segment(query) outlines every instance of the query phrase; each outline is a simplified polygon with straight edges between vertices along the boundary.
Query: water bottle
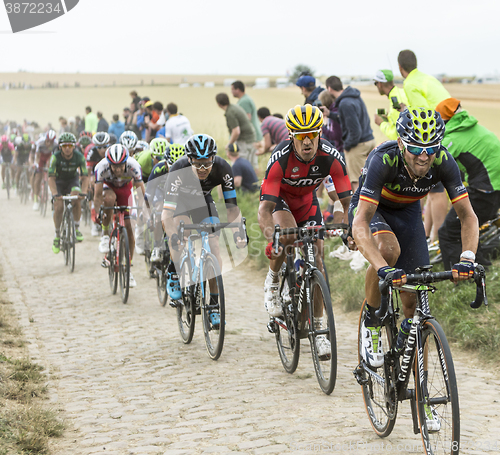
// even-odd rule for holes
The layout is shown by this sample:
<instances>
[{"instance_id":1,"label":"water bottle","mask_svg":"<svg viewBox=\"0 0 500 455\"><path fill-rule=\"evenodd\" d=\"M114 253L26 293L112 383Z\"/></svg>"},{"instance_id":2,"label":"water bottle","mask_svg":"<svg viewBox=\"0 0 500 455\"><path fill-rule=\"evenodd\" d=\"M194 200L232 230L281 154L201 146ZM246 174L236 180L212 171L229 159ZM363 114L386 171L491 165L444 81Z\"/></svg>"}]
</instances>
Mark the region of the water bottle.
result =
<instances>
[{"instance_id":1,"label":"water bottle","mask_svg":"<svg viewBox=\"0 0 500 455\"><path fill-rule=\"evenodd\" d=\"M396 343L396 351L401 352L403 351L406 340L410 332L411 327L412 323L412 319L410 318L406 318L401 322L401 326L398 335Z\"/></svg>"}]
</instances>

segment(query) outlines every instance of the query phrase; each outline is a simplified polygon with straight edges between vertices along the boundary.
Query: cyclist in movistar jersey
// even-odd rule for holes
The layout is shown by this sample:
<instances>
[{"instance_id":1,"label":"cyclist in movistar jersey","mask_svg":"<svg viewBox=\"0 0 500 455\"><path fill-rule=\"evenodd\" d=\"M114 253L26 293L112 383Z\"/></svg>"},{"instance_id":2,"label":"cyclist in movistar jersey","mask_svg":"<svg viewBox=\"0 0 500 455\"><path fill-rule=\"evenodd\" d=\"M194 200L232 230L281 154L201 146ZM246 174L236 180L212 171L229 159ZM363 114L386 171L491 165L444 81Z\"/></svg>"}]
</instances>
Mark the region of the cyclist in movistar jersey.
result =
<instances>
[{"instance_id":1,"label":"cyclist in movistar jersey","mask_svg":"<svg viewBox=\"0 0 500 455\"><path fill-rule=\"evenodd\" d=\"M393 283L397 285L406 283L406 272L414 273L416 267L429 264L429 257L421 211L420 201L436 185L442 182L461 221L463 251L459 262L452 266L454 281L467 279L473 275L475 254L478 242L478 221L471 206L466 189L462 183L458 166L452 156L441 144L444 135L445 125L440 115L431 109L413 107L400 113L397 123L398 141L387 141L375 148L368 156L359 181L359 185L349 207L349 215L354 241L350 239L350 248L356 245L370 263L365 280L365 290L368 313L362 328L362 354L365 361L373 368L382 367L384 360L382 342L380 335L380 322L374 312L380 305L379 279L384 279L390 272L393 277ZM405 318L412 318L417 300L414 293L403 293L401 297Z\"/></svg>"},{"instance_id":2,"label":"cyclist in movistar jersey","mask_svg":"<svg viewBox=\"0 0 500 455\"><path fill-rule=\"evenodd\" d=\"M83 154L75 150L76 142L76 137L71 133L63 133L59 138L59 150L52 155L49 165L49 185L54 201L54 222L56 235L52 247L53 252L57 254L60 250L60 229L64 207L62 196L70 194L85 197L87 192L88 180L88 173L85 160ZM73 212L75 223L75 228L76 240L80 242L83 240L83 236L79 229L81 213L81 204L79 199L76 199L73 208ZM80 188L80 174L82 177L82 188Z\"/></svg>"}]
</instances>

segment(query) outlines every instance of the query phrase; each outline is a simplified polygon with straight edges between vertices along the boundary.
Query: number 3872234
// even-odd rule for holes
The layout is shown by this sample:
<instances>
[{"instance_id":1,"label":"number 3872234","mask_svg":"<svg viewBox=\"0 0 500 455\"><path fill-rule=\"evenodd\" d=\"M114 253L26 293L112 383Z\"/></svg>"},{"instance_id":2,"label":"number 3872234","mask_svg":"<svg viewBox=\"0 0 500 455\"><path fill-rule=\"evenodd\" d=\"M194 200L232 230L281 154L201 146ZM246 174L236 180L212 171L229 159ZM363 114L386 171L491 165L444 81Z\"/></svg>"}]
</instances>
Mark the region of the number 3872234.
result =
<instances>
[{"instance_id":1,"label":"number 3872234","mask_svg":"<svg viewBox=\"0 0 500 455\"><path fill-rule=\"evenodd\" d=\"M8 14L49 14L54 13L58 14L63 12L61 6L60 2L54 3L34 3L25 2L21 3L7 3L5 4Z\"/></svg>"}]
</instances>

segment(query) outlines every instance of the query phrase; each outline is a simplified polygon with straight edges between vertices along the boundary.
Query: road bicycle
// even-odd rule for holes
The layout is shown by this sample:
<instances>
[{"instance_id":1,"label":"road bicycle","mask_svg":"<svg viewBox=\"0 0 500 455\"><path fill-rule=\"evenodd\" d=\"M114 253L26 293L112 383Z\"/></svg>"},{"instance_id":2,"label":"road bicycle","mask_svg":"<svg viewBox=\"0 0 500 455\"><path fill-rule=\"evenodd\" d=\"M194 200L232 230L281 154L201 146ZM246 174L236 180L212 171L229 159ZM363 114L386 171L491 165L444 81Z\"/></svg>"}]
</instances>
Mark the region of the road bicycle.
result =
<instances>
[{"instance_id":1,"label":"road bicycle","mask_svg":"<svg viewBox=\"0 0 500 455\"><path fill-rule=\"evenodd\" d=\"M116 294L119 282L122 303L127 303L129 295L129 291L130 269L131 265L130 258L130 251L127 230L125 226L125 213L138 207L124 206L116 206L112 207L101 207L101 220L102 218L102 211L107 210L114 210L111 233L109 237L109 251L105 256L102 265L108 269L108 274L109 282L112 294Z\"/></svg>"},{"instance_id":2,"label":"road bicycle","mask_svg":"<svg viewBox=\"0 0 500 455\"><path fill-rule=\"evenodd\" d=\"M489 260L491 253L495 250L500 250L500 211L495 218L481 225L479 229L479 241L485 255ZM430 264L436 264L442 262L442 255L438 239L433 242L428 244L428 247L430 259Z\"/></svg>"},{"instance_id":3,"label":"road bicycle","mask_svg":"<svg viewBox=\"0 0 500 455\"><path fill-rule=\"evenodd\" d=\"M216 360L220 357L223 348L225 331L225 296L220 267L215 255L211 253L209 242L209 235L225 228L240 228L239 234L242 239L247 239L244 217L241 223L223 223L211 224L207 223L195 224L186 224L181 221L178 228L178 235L183 243L185 230L197 230L199 233L189 235L179 262L178 272L182 296L179 300L171 301L170 305L176 308L179 329L183 343L188 344L192 341L194 331L196 314L201 314L205 342L208 354L211 359ZM201 238L201 245L198 261L196 257L194 242Z\"/></svg>"},{"instance_id":4,"label":"road bicycle","mask_svg":"<svg viewBox=\"0 0 500 455\"><path fill-rule=\"evenodd\" d=\"M5 167L5 175L4 182L5 188L7 192L7 198L10 199L10 191L12 184L12 182L11 163L7 162L1 164Z\"/></svg>"},{"instance_id":5,"label":"road bicycle","mask_svg":"<svg viewBox=\"0 0 500 455\"><path fill-rule=\"evenodd\" d=\"M279 237L292 235L299 237L294 243L286 248L286 257L283 265L279 273L279 298L282 308L282 317L271 317L268 326L268 330L275 334L278 351L282 364L286 372L293 373L298 365L300 350L300 339L307 338L309 339L316 376L321 389L326 395L331 394L335 387L337 370L337 355L336 336L334 318L329 288L324 276L316 266L315 249L314 243L319 233L327 231L325 226L312 226L281 229L277 224L273 236L273 249L278 253ZM332 229L347 228L347 224L331 225ZM327 347L328 353L320 353L321 345Z\"/></svg>"},{"instance_id":6,"label":"road bicycle","mask_svg":"<svg viewBox=\"0 0 500 455\"><path fill-rule=\"evenodd\" d=\"M76 195L66 195L62 197L64 204L64 208L61 226L60 248L63 253L63 259L71 274L74 270L75 264L76 237L75 230L75 226L72 201L79 199L80 196Z\"/></svg>"},{"instance_id":7,"label":"road bicycle","mask_svg":"<svg viewBox=\"0 0 500 455\"><path fill-rule=\"evenodd\" d=\"M18 196L19 194L21 204L26 204L30 196L31 188L29 181L29 171L28 173L29 165L23 165L21 173L19 178L18 191Z\"/></svg>"},{"instance_id":8,"label":"road bicycle","mask_svg":"<svg viewBox=\"0 0 500 455\"><path fill-rule=\"evenodd\" d=\"M48 173L48 168L44 168L42 172L42 177L40 191L40 213L44 218L46 214L49 197Z\"/></svg>"},{"instance_id":9,"label":"road bicycle","mask_svg":"<svg viewBox=\"0 0 500 455\"><path fill-rule=\"evenodd\" d=\"M359 320L358 341L358 354L359 364L353 373L356 379L361 386L366 410L372 426L378 436L385 437L391 433L395 425L399 401L410 400L414 434L421 434L425 452L429 455L444 454L458 455L460 446L460 424L459 399L454 366L448 342L440 325L430 313L428 295L436 290L433 283L452 279L452 271L431 272L432 265L416 268L416 274L407 275L407 284L400 287L394 287L391 280L393 274L388 274L385 280L380 281L379 286L382 296L380 308L374 312L381 323L381 339L384 352L384 363L382 367L372 369L362 358L362 338L361 327L367 313L366 299L362 306ZM398 334L397 321L399 316L400 302L399 294L402 290L416 294L417 300L416 308L407 337L406 341L397 347ZM473 308L479 308L483 302L487 305L484 268L477 264L473 279L476 284L476 300L469 305ZM408 388L413 373L414 388Z\"/></svg>"},{"instance_id":10,"label":"road bicycle","mask_svg":"<svg viewBox=\"0 0 500 455\"><path fill-rule=\"evenodd\" d=\"M152 263L156 280L157 286L157 292L159 301L162 306L165 306L169 299L169 296L167 290L167 280L168 268L170 261L170 253L167 240L165 236L163 240L165 246L161 254L161 261L158 263Z\"/></svg>"}]
</instances>

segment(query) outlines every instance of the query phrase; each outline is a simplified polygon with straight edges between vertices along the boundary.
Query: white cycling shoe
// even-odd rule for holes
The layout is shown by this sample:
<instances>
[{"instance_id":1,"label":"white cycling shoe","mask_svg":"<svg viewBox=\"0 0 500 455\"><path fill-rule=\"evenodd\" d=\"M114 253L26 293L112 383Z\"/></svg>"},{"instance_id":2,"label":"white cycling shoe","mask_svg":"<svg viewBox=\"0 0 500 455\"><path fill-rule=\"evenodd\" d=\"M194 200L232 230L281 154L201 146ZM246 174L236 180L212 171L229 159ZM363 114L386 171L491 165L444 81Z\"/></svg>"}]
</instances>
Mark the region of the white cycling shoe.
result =
<instances>
[{"instance_id":1,"label":"white cycling shoe","mask_svg":"<svg viewBox=\"0 0 500 455\"><path fill-rule=\"evenodd\" d=\"M129 277L129 287L136 287L137 285L137 284L132 274L132 272L130 272Z\"/></svg>"},{"instance_id":2,"label":"white cycling shoe","mask_svg":"<svg viewBox=\"0 0 500 455\"><path fill-rule=\"evenodd\" d=\"M362 358L367 364L373 368L380 368L384 363L384 356L382 342L380 335L380 327L365 327L365 321L363 321L361 329L362 339Z\"/></svg>"},{"instance_id":3,"label":"white cycling shoe","mask_svg":"<svg viewBox=\"0 0 500 455\"><path fill-rule=\"evenodd\" d=\"M326 335L318 335L315 340L317 353L320 360L326 360L330 358L331 356L331 344L329 340L327 339Z\"/></svg>"},{"instance_id":4,"label":"white cycling shoe","mask_svg":"<svg viewBox=\"0 0 500 455\"><path fill-rule=\"evenodd\" d=\"M264 288L265 294L265 307L270 317L278 317L283 314L282 310L282 306L279 297L279 283L274 283L270 277L266 277Z\"/></svg>"},{"instance_id":5,"label":"white cycling shoe","mask_svg":"<svg viewBox=\"0 0 500 455\"><path fill-rule=\"evenodd\" d=\"M99 244L99 252L105 254L109 253L109 235L103 235Z\"/></svg>"}]
</instances>

